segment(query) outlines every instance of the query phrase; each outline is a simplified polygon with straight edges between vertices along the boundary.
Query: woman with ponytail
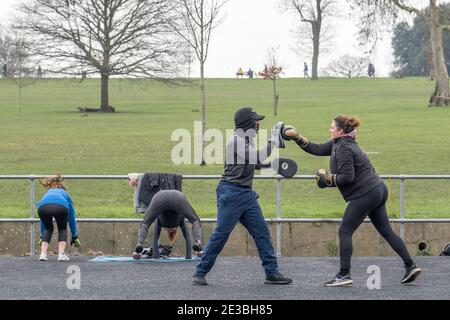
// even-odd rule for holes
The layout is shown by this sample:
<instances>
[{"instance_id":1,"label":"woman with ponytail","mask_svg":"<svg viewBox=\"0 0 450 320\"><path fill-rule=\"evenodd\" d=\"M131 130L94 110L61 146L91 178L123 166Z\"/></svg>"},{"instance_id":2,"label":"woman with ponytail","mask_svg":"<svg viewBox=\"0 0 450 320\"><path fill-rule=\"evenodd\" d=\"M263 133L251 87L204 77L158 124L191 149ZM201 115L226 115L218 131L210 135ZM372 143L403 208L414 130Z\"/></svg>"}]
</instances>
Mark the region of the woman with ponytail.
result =
<instances>
[{"instance_id":1,"label":"woman with ponytail","mask_svg":"<svg viewBox=\"0 0 450 320\"><path fill-rule=\"evenodd\" d=\"M47 253L48 247L54 230L53 221L54 217L56 221L58 230L58 240L59 244L58 249L59 253L58 257L58 261L68 261L69 257L65 254L65 250L67 242L67 222L69 222L72 236L71 244L79 247L80 243L78 239L78 234L76 216L72 200L69 194L65 191L66 189L63 183L64 178L59 174L55 175L57 176L40 179L40 183L48 190L41 200L37 203L39 217L41 221L41 248L40 261L48 261Z\"/></svg>"},{"instance_id":2,"label":"woman with ponytail","mask_svg":"<svg viewBox=\"0 0 450 320\"><path fill-rule=\"evenodd\" d=\"M342 115L337 117L332 121L329 131L331 140L322 144L316 144L311 142L291 126L284 126L283 137L287 140L294 140L301 149L308 153L318 156L331 156L329 173L323 169L319 169L316 174L316 182L320 188L337 187L345 200L348 203L339 229L340 247L340 272L330 281L326 282L324 286L344 286L353 284L350 273L350 263L353 249L352 244L352 235L364 220L368 216L376 229L386 240L395 252L402 258L406 271L400 283L407 283L415 280L422 270L416 266L409 254L405 244L401 238L395 234L390 225L385 204L388 197L388 190L384 183L377 174L369 159L356 142L356 130L360 125L360 118Z\"/></svg>"}]
</instances>

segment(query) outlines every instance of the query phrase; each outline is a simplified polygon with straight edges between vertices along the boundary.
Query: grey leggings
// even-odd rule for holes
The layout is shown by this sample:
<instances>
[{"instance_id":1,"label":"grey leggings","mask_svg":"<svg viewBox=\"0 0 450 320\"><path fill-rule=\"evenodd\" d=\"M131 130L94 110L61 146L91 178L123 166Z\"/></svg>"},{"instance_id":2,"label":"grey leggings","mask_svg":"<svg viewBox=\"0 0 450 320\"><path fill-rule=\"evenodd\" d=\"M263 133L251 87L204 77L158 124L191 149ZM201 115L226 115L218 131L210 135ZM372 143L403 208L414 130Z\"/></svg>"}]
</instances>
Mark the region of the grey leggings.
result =
<instances>
[{"instance_id":1,"label":"grey leggings","mask_svg":"<svg viewBox=\"0 0 450 320\"><path fill-rule=\"evenodd\" d=\"M379 185L364 195L349 202L344 215L339 231L340 245L340 252L341 272L349 272L351 267L350 262L353 251L352 240L352 235L364 220L368 216L376 229L389 244L394 251L403 259L405 266L410 267L413 263L405 244L401 238L393 231L390 225L385 205L388 195L388 190L384 183L380 183Z\"/></svg>"},{"instance_id":2,"label":"grey leggings","mask_svg":"<svg viewBox=\"0 0 450 320\"><path fill-rule=\"evenodd\" d=\"M141 226L138 235L138 245L143 245L148 233L149 228L152 223L155 222L155 231L153 237L153 251L156 255L158 251L158 242L161 230L161 228L176 228L181 227L184 236L186 240L186 257L190 259L191 257L191 246L192 242L190 238L190 234L185 219L192 223L194 241L201 240L201 235L200 220L195 211L192 207L183 193L176 190L161 190L153 198L150 205L147 209Z\"/></svg>"}]
</instances>

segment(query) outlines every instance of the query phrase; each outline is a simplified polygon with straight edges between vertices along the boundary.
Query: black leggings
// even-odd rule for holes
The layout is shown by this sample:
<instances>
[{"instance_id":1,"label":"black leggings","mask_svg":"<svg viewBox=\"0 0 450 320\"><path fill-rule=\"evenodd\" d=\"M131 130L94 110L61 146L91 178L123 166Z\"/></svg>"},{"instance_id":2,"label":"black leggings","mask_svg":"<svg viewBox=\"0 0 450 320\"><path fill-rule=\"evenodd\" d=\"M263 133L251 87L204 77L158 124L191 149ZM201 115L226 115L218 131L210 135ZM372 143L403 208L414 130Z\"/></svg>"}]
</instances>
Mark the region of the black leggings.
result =
<instances>
[{"instance_id":1,"label":"black leggings","mask_svg":"<svg viewBox=\"0 0 450 320\"><path fill-rule=\"evenodd\" d=\"M38 214L45 227L42 240L45 242L50 243L52 235L54 230L53 221L53 216L55 219L57 224L58 230L58 242L67 241L67 231L68 209L62 205L54 204L45 204L38 209Z\"/></svg>"},{"instance_id":2,"label":"black leggings","mask_svg":"<svg viewBox=\"0 0 450 320\"><path fill-rule=\"evenodd\" d=\"M405 244L401 238L393 231L390 225L385 205L388 195L388 190L384 183L380 183L377 187L370 191L366 194L356 199L350 201L347 206L339 231L340 245L340 252L341 272L349 272L350 268L350 263L353 250L352 241L352 235L364 220L368 216L376 229L389 244L394 251L403 259L405 266L410 267L413 263Z\"/></svg>"}]
</instances>

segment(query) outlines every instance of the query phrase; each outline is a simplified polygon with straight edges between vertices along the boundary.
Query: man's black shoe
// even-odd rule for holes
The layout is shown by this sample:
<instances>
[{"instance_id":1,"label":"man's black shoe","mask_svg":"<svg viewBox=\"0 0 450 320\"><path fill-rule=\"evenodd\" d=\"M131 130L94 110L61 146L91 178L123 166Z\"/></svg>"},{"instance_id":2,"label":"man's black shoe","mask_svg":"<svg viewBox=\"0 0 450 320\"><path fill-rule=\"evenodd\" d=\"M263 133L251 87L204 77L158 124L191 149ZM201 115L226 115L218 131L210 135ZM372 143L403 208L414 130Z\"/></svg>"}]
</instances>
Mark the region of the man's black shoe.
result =
<instances>
[{"instance_id":1,"label":"man's black shoe","mask_svg":"<svg viewBox=\"0 0 450 320\"><path fill-rule=\"evenodd\" d=\"M205 276L198 275L194 275L193 279L192 280L193 285L195 285L202 286L207 285L207 280L206 282Z\"/></svg>"},{"instance_id":2,"label":"man's black shoe","mask_svg":"<svg viewBox=\"0 0 450 320\"><path fill-rule=\"evenodd\" d=\"M268 284L283 285L292 283L292 279L288 278L284 276L280 273L276 273L276 274L266 276L265 282L263 283Z\"/></svg>"}]
</instances>

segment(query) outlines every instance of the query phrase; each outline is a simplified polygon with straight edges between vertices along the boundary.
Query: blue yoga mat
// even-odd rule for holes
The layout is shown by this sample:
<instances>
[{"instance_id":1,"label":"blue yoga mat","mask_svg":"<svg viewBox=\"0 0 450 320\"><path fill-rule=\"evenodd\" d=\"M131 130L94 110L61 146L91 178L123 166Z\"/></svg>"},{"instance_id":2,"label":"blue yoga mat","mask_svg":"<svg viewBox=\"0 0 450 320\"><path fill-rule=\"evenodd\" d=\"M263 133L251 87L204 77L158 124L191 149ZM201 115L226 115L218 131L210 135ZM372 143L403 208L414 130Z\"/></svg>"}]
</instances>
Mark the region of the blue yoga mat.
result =
<instances>
[{"instance_id":1,"label":"blue yoga mat","mask_svg":"<svg viewBox=\"0 0 450 320\"><path fill-rule=\"evenodd\" d=\"M189 262L198 261L201 259L198 257L192 257L192 259L187 259L183 257L172 257L156 259L140 259L136 260L131 257L111 256L100 256L90 260L88 261L95 262L127 262L150 263L155 263L182 262Z\"/></svg>"}]
</instances>

